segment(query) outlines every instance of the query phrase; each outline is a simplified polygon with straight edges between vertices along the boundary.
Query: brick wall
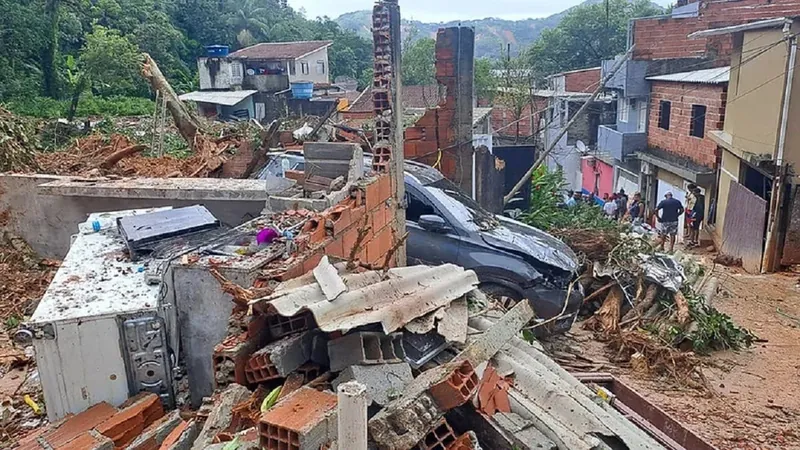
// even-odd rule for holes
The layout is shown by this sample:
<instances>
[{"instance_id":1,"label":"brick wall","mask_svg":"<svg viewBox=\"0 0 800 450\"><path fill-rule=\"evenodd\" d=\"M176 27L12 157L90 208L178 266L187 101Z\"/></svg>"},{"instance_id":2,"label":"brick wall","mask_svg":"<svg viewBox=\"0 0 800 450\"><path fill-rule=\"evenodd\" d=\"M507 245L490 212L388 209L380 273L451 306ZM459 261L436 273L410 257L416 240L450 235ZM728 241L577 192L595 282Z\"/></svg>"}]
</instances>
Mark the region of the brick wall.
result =
<instances>
[{"instance_id":1,"label":"brick wall","mask_svg":"<svg viewBox=\"0 0 800 450\"><path fill-rule=\"evenodd\" d=\"M660 148L674 154L689 158L695 162L708 167L716 167L717 145L708 137L709 131L723 129L726 95L726 87L722 85L696 84L668 82L653 82L651 86L651 98L649 107L648 146ZM692 105L706 105L705 128L705 138L689 136ZM669 131L659 127L660 105L661 100L671 101Z\"/></svg>"},{"instance_id":2,"label":"brick wall","mask_svg":"<svg viewBox=\"0 0 800 450\"><path fill-rule=\"evenodd\" d=\"M390 199L392 195L391 177L386 173L364 187L353 190L350 197L308 221L296 239L299 254L303 255L279 277L283 280L291 279L311 271L319 262L323 255L342 260L347 260L357 241L359 229L368 229L356 255L361 263L378 267L382 267L386 255L400 236L394 236L393 228L396 215L396 207ZM390 266L395 267L395 258L391 258Z\"/></svg>"},{"instance_id":3,"label":"brick wall","mask_svg":"<svg viewBox=\"0 0 800 450\"><path fill-rule=\"evenodd\" d=\"M423 116L411 127L405 128L404 147L405 158L415 160L432 166L439 161L438 170L447 178L453 181L461 177L455 147L457 142L456 125L456 104L457 64L451 42L444 43L443 38L443 28L437 34L437 41L435 51L435 65L437 82L445 88L445 96L436 108L429 108ZM438 149L443 149L440 160Z\"/></svg>"},{"instance_id":4,"label":"brick wall","mask_svg":"<svg viewBox=\"0 0 800 450\"><path fill-rule=\"evenodd\" d=\"M732 47L731 35L717 36L705 39L688 40L687 36L696 31L733 25L765 19L800 15L800 0L740 0L736 1L701 1L699 8L699 16L694 18L656 18L635 20L633 24L633 34L636 47L633 58L642 60L655 59L698 57L716 58L717 66L729 64Z\"/></svg>"},{"instance_id":5,"label":"brick wall","mask_svg":"<svg viewBox=\"0 0 800 450\"><path fill-rule=\"evenodd\" d=\"M599 67L569 72L564 73L565 81L565 90L568 92L583 92L592 93L598 86L601 78L600 75L600 68Z\"/></svg>"}]
</instances>

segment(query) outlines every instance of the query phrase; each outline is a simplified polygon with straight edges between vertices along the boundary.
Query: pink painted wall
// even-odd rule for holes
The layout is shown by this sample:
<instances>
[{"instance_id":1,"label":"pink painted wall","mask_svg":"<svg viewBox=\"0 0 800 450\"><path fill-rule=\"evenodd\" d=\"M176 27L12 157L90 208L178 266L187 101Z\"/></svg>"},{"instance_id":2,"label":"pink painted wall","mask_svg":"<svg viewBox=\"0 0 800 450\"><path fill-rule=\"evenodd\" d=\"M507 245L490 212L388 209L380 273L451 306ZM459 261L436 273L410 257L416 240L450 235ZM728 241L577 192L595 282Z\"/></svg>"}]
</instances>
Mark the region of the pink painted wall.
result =
<instances>
[{"instance_id":1,"label":"pink painted wall","mask_svg":"<svg viewBox=\"0 0 800 450\"><path fill-rule=\"evenodd\" d=\"M581 160L582 188L585 192L594 193L601 199L604 193L613 194L613 179L614 167L598 159L593 159L585 158Z\"/></svg>"}]
</instances>

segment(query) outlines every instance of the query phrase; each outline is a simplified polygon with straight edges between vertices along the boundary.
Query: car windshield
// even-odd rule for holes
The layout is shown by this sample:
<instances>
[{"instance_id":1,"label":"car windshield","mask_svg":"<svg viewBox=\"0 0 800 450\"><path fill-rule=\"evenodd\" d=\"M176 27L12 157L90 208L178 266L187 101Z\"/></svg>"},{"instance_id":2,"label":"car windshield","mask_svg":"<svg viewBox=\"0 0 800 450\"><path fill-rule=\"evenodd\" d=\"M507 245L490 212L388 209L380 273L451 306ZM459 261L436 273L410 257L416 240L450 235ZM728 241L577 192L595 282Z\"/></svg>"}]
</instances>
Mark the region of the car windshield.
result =
<instances>
[{"instance_id":1,"label":"car windshield","mask_svg":"<svg viewBox=\"0 0 800 450\"><path fill-rule=\"evenodd\" d=\"M493 214L487 211L471 198L463 193L460 189L447 179L443 178L424 187L441 202L447 211L454 215L459 222L463 224L472 231L487 231L495 228L499 225L499 221L495 218Z\"/></svg>"}]
</instances>

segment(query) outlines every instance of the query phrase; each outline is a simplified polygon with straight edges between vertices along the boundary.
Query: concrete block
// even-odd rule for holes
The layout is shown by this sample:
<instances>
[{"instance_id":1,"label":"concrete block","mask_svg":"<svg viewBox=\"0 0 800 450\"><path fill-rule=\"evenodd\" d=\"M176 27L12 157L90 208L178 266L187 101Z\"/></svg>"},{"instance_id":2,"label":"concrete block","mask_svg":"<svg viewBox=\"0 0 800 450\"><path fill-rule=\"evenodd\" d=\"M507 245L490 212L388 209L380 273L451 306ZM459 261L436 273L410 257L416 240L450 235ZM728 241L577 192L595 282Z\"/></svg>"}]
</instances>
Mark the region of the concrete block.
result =
<instances>
[{"instance_id":1,"label":"concrete block","mask_svg":"<svg viewBox=\"0 0 800 450\"><path fill-rule=\"evenodd\" d=\"M262 449L271 450L317 450L325 444L336 438L337 420L337 398L335 394L325 391L318 391L312 388L302 387L280 402L271 409L262 415L259 424L259 441Z\"/></svg>"},{"instance_id":2,"label":"concrete block","mask_svg":"<svg viewBox=\"0 0 800 450\"><path fill-rule=\"evenodd\" d=\"M182 422L166 437L159 448L159 450L190 450L199 432L197 424L194 420Z\"/></svg>"},{"instance_id":3,"label":"concrete block","mask_svg":"<svg viewBox=\"0 0 800 450\"><path fill-rule=\"evenodd\" d=\"M158 420L145 429L143 433L136 438L127 448L127 450L150 450L156 448L162 444L174 429L180 425L182 421L178 410L173 410L172 412Z\"/></svg>"},{"instance_id":4,"label":"concrete block","mask_svg":"<svg viewBox=\"0 0 800 450\"><path fill-rule=\"evenodd\" d=\"M328 354L328 344L329 340L326 334L319 333L314 335L312 339L311 361L321 366L329 366L330 362Z\"/></svg>"},{"instance_id":5,"label":"concrete block","mask_svg":"<svg viewBox=\"0 0 800 450\"><path fill-rule=\"evenodd\" d=\"M272 379L286 377L310 359L312 346L313 332L307 331L286 337L272 343L253 353L248 362L245 373L249 383L258 383Z\"/></svg>"},{"instance_id":6,"label":"concrete block","mask_svg":"<svg viewBox=\"0 0 800 450\"><path fill-rule=\"evenodd\" d=\"M359 332L349 334L328 343L328 353L330 360L330 370L339 371L351 365L370 364L378 364L402 362L405 356L402 344L402 333L395 333L388 335L377 332Z\"/></svg>"},{"instance_id":7,"label":"concrete block","mask_svg":"<svg viewBox=\"0 0 800 450\"><path fill-rule=\"evenodd\" d=\"M285 317L278 314L271 314L267 315L267 324L269 331L270 339L276 340L288 335L299 332L308 330L314 327L314 322L313 315L309 312L304 312L291 317Z\"/></svg>"},{"instance_id":8,"label":"concrete block","mask_svg":"<svg viewBox=\"0 0 800 450\"><path fill-rule=\"evenodd\" d=\"M450 446L456 443L457 439L453 430L445 418L441 418L436 424L412 450L439 450L450 449Z\"/></svg>"},{"instance_id":9,"label":"concrete block","mask_svg":"<svg viewBox=\"0 0 800 450\"><path fill-rule=\"evenodd\" d=\"M401 394L407 383L413 379L411 369L408 363L404 363L369 365L353 365L343 370L340 374L332 383L335 390L340 384L355 380L366 386L368 400L382 406L386 404Z\"/></svg>"}]
</instances>

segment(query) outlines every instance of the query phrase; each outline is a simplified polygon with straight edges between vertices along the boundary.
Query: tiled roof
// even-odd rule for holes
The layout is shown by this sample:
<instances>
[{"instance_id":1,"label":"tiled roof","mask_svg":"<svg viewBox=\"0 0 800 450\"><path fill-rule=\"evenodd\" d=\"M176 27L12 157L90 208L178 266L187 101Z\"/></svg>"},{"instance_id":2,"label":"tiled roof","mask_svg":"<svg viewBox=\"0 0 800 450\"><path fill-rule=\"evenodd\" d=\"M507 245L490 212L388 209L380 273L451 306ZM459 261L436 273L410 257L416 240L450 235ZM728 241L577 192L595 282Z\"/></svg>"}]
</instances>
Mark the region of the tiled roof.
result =
<instances>
[{"instance_id":1,"label":"tiled roof","mask_svg":"<svg viewBox=\"0 0 800 450\"><path fill-rule=\"evenodd\" d=\"M438 85L427 85L425 86L402 86L402 100L404 108L426 108L435 107L439 102L439 90ZM373 108L371 88L367 88L352 105L348 111L353 112L372 112Z\"/></svg>"},{"instance_id":2,"label":"tiled roof","mask_svg":"<svg viewBox=\"0 0 800 450\"><path fill-rule=\"evenodd\" d=\"M331 45L333 41L299 41L295 42L260 43L239 50L230 54L229 58L246 59L295 59L303 56Z\"/></svg>"}]
</instances>

